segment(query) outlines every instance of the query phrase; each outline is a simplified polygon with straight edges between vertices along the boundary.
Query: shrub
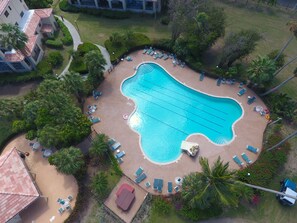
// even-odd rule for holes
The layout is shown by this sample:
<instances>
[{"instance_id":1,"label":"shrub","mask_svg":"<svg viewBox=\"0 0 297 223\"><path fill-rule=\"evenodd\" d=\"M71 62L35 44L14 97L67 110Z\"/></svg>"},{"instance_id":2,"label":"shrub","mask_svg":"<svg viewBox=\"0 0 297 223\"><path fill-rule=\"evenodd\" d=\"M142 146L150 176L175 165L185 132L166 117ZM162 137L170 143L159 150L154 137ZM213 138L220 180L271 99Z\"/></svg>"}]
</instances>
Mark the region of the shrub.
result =
<instances>
[{"instance_id":1,"label":"shrub","mask_svg":"<svg viewBox=\"0 0 297 223\"><path fill-rule=\"evenodd\" d=\"M98 172L92 179L91 185L92 191L96 197L101 198L105 197L107 195L108 189L108 182L106 174L103 172Z\"/></svg>"},{"instance_id":2,"label":"shrub","mask_svg":"<svg viewBox=\"0 0 297 223\"><path fill-rule=\"evenodd\" d=\"M73 40L71 35L68 29L64 24L63 22L56 18L56 20L62 32L64 37L61 40L64 45L68 46L73 44Z\"/></svg>"},{"instance_id":3,"label":"shrub","mask_svg":"<svg viewBox=\"0 0 297 223\"><path fill-rule=\"evenodd\" d=\"M203 209L204 210L196 208L194 209L187 206L184 206L178 213L185 218L194 221L202 220L211 218L216 217L222 214L223 212L222 208L216 205L212 205L212 207L211 208Z\"/></svg>"},{"instance_id":4,"label":"shrub","mask_svg":"<svg viewBox=\"0 0 297 223\"><path fill-rule=\"evenodd\" d=\"M171 210L171 206L170 203L161 197L155 197L155 199L153 199L153 201L152 210L158 215L163 216L169 214L170 210Z\"/></svg>"},{"instance_id":5,"label":"shrub","mask_svg":"<svg viewBox=\"0 0 297 223\"><path fill-rule=\"evenodd\" d=\"M162 23L160 24L167 25L168 25L170 21L169 17L167 16L163 16L165 17L162 17L160 21Z\"/></svg>"},{"instance_id":6,"label":"shrub","mask_svg":"<svg viewBox=\"0 0 297 223\"><path fill-rule=\"evenodd\" d=\"M45 45L50 48L58 49L62 49L63 48L63 44L61 40L54 40L48 39L47 41L46 39Z\"/></svg>"},{"instance_id":7,"label":"shrub","mask_svg":"<svg viewBox=\"0 0 297 223\"><path fill-rule=\"evenodd\" d=\"M74 6L69 4L68 1L69 0L62 0L61 2L60 0L59 6L62 11L70 12L74 12L76 13L80 11L80 9Z\"/></svg>"},{"instance_id":8,"label":"shrub","mask_svg":"<svg viewBox=\"0 0 297 223\"><path fill-rule=\"evenodd\" d=\"M37 70L36 73L37 71L39 75L44 77L45 76L48 74L52 74L53 73L52 66L47 59L45 59L40 62L39 63L37 66Z\"/></svg>"},{"instance_id":9,"label":"shrub","mask_svg":"<svg viewBox=\"0 0 297 223\"><path fill-rule=\"evenodd\" d=\"M63 57L61 53L58 51L53 51L55 52L50 52L48 56L48 60L50 64L54 67L58 67L58 66L62 65L63 61Z\"/></svg>"},{"instance_id":10,"label":"shrub","mask_svg":"<svg viewBox=\"0 0 297 223\"><path fill-rule=\"evenodd\" d=\"M35 139L37 136L37 132L33 130L31 130L27 132L26 135L26 139L31 140Z\"/></svg>"}]
</instances>

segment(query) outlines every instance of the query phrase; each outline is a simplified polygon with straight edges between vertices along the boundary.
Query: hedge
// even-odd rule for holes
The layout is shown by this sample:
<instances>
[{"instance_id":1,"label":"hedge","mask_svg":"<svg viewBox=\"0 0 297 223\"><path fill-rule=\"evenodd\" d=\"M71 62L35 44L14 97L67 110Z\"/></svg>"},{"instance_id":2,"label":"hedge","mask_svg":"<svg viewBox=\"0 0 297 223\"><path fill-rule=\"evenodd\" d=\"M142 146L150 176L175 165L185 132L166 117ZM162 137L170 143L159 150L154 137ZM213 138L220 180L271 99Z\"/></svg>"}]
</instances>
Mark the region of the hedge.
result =
<instances>
[{"instance_id":1,"label":"hedge","mask_svg":"<svg viewBox=\"0 0 297 223\"><path fill-rule=\"evenodd\" d=\"M103 17L111 19L126 19L130 18L131 12L115 11L114 10L100 9L91 8L77 7L69 4L67 0L64 0L59 3L59 6L62 11L69 12L77 13L79 12L83 13L100 17L102 16Z\"/></svg>"},{"instance_id":2,"label":"hedge","mask_svg":"<svg viewBox=\"0 0 297 223\"><path fill-rule=\"evenodd\" d=\"M53 51L55 52L50 52L47 59L50 65L51 63L52 67L56 67L55 68L60 66L61 64L62 66L63 61L63 57L61 53L58 51Z\"/></svg>"},{"instance_id":3,"label":"hedge","mask_svg":"<svg viewBox=\"0 0 297 223\"><path fill-rule=\"evenodd\" d=\"M84 55L88 52L95 50L101 52L97 46L91 43L86 43L88 42L79 45L77 51L73 54L75 54L73 57L73 61L71 62L69 70L82 74L84 74L88 73L88 69L85 63L84 62Z\"/></svg>"},{"instance_id":4,"label":"hedge","mask_svg":"<svg viewBox=\"0 0 297 223\"><path fill-rule=\"evenodd\" d=\"M110 55L110 59L112 63L116 63L116 61L123 57L123 55L138 49L144 48L146 46L151 45L151 41L146 35L139 33L134 33L133 45L129 48L125 45L124 40L123 40L121 45L120 47L116 46L113 46L113 45L109 39L105 41L105 43L104 44Z\"/></svg>"},{"instance_id":5,"label":"hedge","mask_svg":"<svg viewBox=\"0 0 297 223\"><path fill-rule=\"evenodd\" d=\"M0 76L0 86L3 85L18 83L22 83L35 80L40 80L42 79L42 75L37 71L30 71L32 72L16 73L2 73Z\"/></svg>"},{"instance_id":6,"label":"hedge","mask_svg":"<svg viewBox=\"0 0 297 223\"><path fill-rule=\"evenodd\" d=\"M63 47L63 42L60 40L54 40L48 39L47 41L46 39L45 45L50 48L58 49L62 49Z\"/></svg>"},{"instance_id":7,"label":"hedge","mask_svg":"<svg viewBox=\"0 0 297 223\"><path fill-rule=\"evenodd\" d=\"M64 23L57 18L56 19L56 20L63 34L63 38L61 38L62 43L67 46L71 45L73 44L73 40L71 35L68 29L64 24Z\"/></svg>"}]
</instances>

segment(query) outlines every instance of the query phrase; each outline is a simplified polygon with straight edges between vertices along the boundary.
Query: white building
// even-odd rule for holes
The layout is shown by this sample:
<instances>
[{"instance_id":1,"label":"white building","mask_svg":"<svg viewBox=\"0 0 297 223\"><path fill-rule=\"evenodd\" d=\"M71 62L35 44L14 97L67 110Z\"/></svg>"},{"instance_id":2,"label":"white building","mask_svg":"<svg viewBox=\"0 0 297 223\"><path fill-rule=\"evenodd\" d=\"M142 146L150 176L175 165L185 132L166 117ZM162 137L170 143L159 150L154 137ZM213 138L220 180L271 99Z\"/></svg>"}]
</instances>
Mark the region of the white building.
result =
<instances>
[{"instance_id":1,"label":"white building","mask_svg":"<svg viewBox=\"0 0 297 223\"><path fill-rule=\"evenodd\" d=\"M22 72L29 71L35 68L35 67L42 58L44 53L42 46L41 40L43 37L52 35L56 29L57 25L54 18L51 8L41 9L29 10L24 0L0 0L0 23L9 23L18 26L28 37L28 41L25 47L22 51L18 50L7 50L0 46L0 72Z\"/></svg>"},{"instance_id":2,"label":"white building","mask_svg":"<svg viewBox=\"0 0 297 223\"><path fill-rule=\"evenodd\" d=\"M138 12L151 13L160 12L161 10L161 0L68 0L69 3L78 7L88 7L102 9L120 10L125 11L131 11Z\"/></svg>"}]
</instances>

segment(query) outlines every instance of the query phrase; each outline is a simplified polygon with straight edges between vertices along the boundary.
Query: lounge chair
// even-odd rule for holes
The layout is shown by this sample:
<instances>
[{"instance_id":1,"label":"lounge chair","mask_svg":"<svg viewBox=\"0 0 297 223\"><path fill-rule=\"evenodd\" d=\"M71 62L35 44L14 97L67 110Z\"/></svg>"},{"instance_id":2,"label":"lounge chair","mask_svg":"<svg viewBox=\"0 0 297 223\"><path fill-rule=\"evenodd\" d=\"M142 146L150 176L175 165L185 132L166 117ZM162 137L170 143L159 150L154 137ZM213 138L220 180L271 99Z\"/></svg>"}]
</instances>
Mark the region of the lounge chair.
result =
<instances>
[{"instance_id":1,"label":"lounge chair","mask_svg":"<svg viewBox=\"0 0 297 223\"><path fill-rule=\"evenodd\" d=\"M61 207L58 209L58 213L62 215L64 213L65 209Z\"/></svg>"},{"instance_id":2,"label":"lounge chair","mask_svg":"<svg viewBox=\"0 0 297 223\"><path fill-rule=\"evenodd\" d=\"M111 146L115 143L116 143L115 139L111 138L109 138L108 141L108 145Z\"/></svg>"},{"instance_id":3,"label":"lounge chair","mask_svg":"<svg viewBox=\"0 0 297 223\"><path fill-rule=\"evenodd\" d=\"M145 184L146 188L149 188L151 185L149 181L148 180Z\"/></svg>"},{"instance_id":4,"label":"lounge chair","mask_svg":"<svg viewBox=\"0 0 297 223\"><path fill-rule=\"evenodd\" d=\"M205 75L204 72L201 72L200 75L200 81L203 81Z\"/></svg>"},{"instance_id":5,"label":"lounge chair","mask_svg":"<svg viewBox=\"0 0 297 223\"><path fill-rule=\"evenodd\" d=\"M114 151L118 149L121 145L119 142L115 142L112 146L111 144L111 150Z\"/></svg>"},{"instance_id":6,"label":"lounge chair","mask_svg":"<svg viewBox=\"0 0 297 223\"><path fill-rule=\"evenodd\" d=\"M135 184L136 183L138 184L148 177L145 175L147 174L143 173L142 174L138 176L135 180Z\"/></svg>"},{"instance_id":7,"label":"lounge chair","mask_svg":"<svg viewBox=\"0 0 297 223\"><path fill-rule=\"evenodd\" d=\"M248 149L250 152L257 153L259 152L259 149L249 145L247 145L246 149L247 147L247 151Z\"/></svg>"},{"instance_id":8,"label":"lounge chair","mask_svg":"<svg viewBox=\"0 0 297 223\"><path fill-rule=\"evenodd\" d=\"M241 96L246 93L247 90L244 88L243 88L237 93L240 97Z\"/></svg>"},{"instance_id":9,"label":"lounge chair","mask_svg":"<svg viewBox=\"0 0 297 223\"><path fill-rule=\"evenodd\" d=\"M133 174L137 177L143 173L143 168L141 167L139 167L135 173Z\"/></svg>"},{"instance_id":10,"label":"lounge chair","mask_svg":"<svg viewBox=\"0 0 297 223\"><path fill-rule=\"evenodd\" d=\"M143 52L143 54L147 54L146 53L148 50L149 49L144 49Z\"/></svg>"},{"instance_id":11,"label":"lounge chair","mask_svg":"<svg viewBox=\"0 0 297 223\"><path fill-rule=\"evenodd\" d=\"M173 182L168 182L168 193L172 193L173 188L172 183Z\"/></svg>"},{"instance_id":12,"label":"lounge chair","mask_svg":"<svg viewBox=\"0 0 297 223\"><path fill-rule=\"evenodd\" d=\"M164 55L163 53L160 53L158 57L160 59L162 59Z\"/></svg>"},{"instance_id":13,"label":"lounge chair","mask_svg":"<svg viewBox=\"0 0 297 223\"><path fill-rule=\"evenodd\" d=\"M153 49L149 55L152 56L156 53L155 52Z\"/></svg>"},{"instance_id":14,"label":"lounge chair","mask_svg":"<svg viewBox=\"0 0 297 223\"><path fill-rule=\"evenodd\" d=\"M237 164L241 167L244 165L242 161L238 158L239 157L235 155L234 154L233 159L235 162Z\"/></svg>"},{"instance_id":15,"label":"lounge chair","mask_svg":"<svg viewBox=\"0 0 297 223\"><path fill-rule=\"evenodd\" d=\"M117 159L117 162L120 164L124 162L122 158L118 158L120 159Z\"/></svg>"},{"instance_id":16,"label":"lounge chair","mask_svg":"<svg viewBox=\"0 0 297 223\"><path fill-rule=\"evenodd\" d=\"M174 188L175 192L178 192L179 190L179 186L175 186Z\"/></svg>"},{"instance_id":17,"label":"lounge chair","mask_svg":"<svg viewBox=\"0 0 297 223\"><path fill-rule=\"evenodd\" d=\"M164 54L163 59L166 60L170 57L166 54Z\"/></svg>"},{"instance_id":18,"label":"lounge chair","mask_svg":"<svg viewBox=\"0 0 297 223\"><path fill-rule=\"evenodd\" d=\"M155 60L158 59L159 55L159 53L156 53L153 57Z\"/></svg>"},{"instance_id":19,"label":"lounge chair","mask_svg":"<svg viewBox=\"0 0 297 223\"><path fill-rule=\"evenodd\" d=\"M155 190L157 190L158 189L159 179L154 179L153 188Z\"/></svg>"},{"instance_id":20,"label":"lounge chair","mask_svg":"<svg viewBox=\"0 0 297 223\"><path fill-rule=\"evenodd\" d=\"M73 199L73 196L71 195L70 194L67 198L67 199L70 203Z\"/></svg>"},{"instance_id":21,"label":"lounge chair","mask_svg":"<svg viewBox=\"0 0 297 223\"><path fill-rule=\"evenodd\" d=\"M91 119L92 124L98 123L102 120L100 118L96 117Z\"/></svg>"},{"instance_id":22,"label":"lounge chair","mask_svg":"<svg viewBox=\"0 0 297 223\"><path fill-rule=\"evenodd\" d=\"M158 192L162 193L160 192L162 192L163 184L163 179L159 179L159 183L157 188Z\"/></svg>"},{"instance_id":23,"label":"lounge chair","mask_svg":"<svg viewBox=\"0 0 297 223\"><path fill-rule=\"evenodd\" d=\"M217 80L217 86L220 86L222 80L223 79L219 78Z\"/></svg>"},{"instance_id":24,"label":"lounge chair","mask_svg":"<svg viewBox=\"0 0 297 223\"><path fill-rule=\"evenodd\" d=\"M122 151L118 153L115 155L116 156L114 157L118 159L123 157L124 155L125 157L125 151Z\"/></svg>"},{"instance_id":25,"label":"lounge chair","mask_svg":"<svg viewBox=\"0 0 297 223\"><path fill-rule=\"evenodd\" d=\"M253 103L256 99L256 97L254 95L253 97L249 97L247 102L249 105Z\"/></svg>"},{"instance_id":26,"label":"lounge chair","mask_svg":"<svg viewBox=\"0 0 297 223\"><path fill-rule=\"evenodd\" d=\"M153 50L152 49L148 49L146 52L147 55L151 55L150 54Z\"/></svg>"},{"instance_id":27,"label":"lounge chair","mask_svg":"<svg viewBox=\"0 0 297 223\"><path fill-rule=\"evenodd\" d=\"M245 153L242 153L241 155L244 160L247 164L251 164L252 162Z\"/></svg>"}]
</instances>

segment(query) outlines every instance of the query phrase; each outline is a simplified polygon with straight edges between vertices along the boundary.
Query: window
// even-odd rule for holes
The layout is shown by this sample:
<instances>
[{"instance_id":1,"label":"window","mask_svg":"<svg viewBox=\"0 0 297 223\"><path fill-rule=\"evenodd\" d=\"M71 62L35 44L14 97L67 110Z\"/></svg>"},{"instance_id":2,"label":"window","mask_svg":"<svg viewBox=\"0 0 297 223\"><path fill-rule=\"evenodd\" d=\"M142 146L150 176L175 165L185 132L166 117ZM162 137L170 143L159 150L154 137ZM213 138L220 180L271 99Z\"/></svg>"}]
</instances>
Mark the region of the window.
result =
<instances>
[{"instance_id":1,"label":"window","mask_svg":"<svg viewBox=\"0 0 297 223\"><path fill-rule=\"evenodd\" d=\"M10 6L8 6L9 10L12 10Z\"/></svg>"},{"instance_id":2,"label":"window","mask_svg":"<svg viewBox=\"0 0 297 223\"><path fill-rule=\"evenodd\" d=\"M9 15L8 10L7 12L6 10L4 14L7 18Z\"/></svg>"},{"instance_id":3,"label":"window","mask_svg":"<svg viewBox=\"0 0 297 223\"><path fill-rule=\"evenodd\" d=\"M16 21L15 26L18 26L18 23Z\"/></svg>"},{"instance_id":4,"label":"window","mask_svg":"<svg viewBox=\"0 0 297 223\"><path fill-rule=\"evenodd\" d=\"M22 11L21 10L20 16L23 17L24 16L24 12Z\"/></svg>"},{"instance_id":5,"label":"window","mask_svg":"<svg viewBox=\"0 0 297 223\"><path fill-rule=\"evenodd\" d=\"M39 23L38 26L41 27L41 23Z\"/></svg>"},{"instance_id":6,"label":"window","mask_svg":"<svg viewBox=\"0 0 297 223\"><path fill-rule=\"evenodd\" d=\"M20 0L20 2L24 2L21 0Z\"/></svg>"}]
</instances>

